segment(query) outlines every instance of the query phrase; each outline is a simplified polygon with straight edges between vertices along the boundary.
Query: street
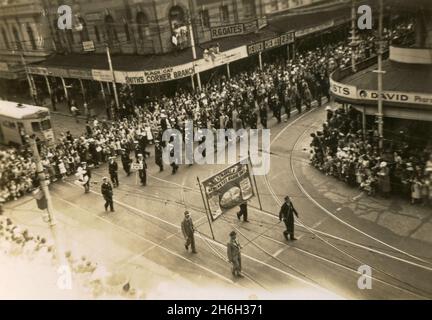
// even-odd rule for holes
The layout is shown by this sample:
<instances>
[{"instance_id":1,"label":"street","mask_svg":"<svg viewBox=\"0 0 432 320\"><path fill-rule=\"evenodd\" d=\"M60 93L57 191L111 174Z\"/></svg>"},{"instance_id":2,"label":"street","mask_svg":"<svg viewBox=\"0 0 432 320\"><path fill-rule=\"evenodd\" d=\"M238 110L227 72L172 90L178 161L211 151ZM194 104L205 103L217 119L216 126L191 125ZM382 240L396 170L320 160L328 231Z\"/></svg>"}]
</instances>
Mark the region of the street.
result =
<instances>
[{"instance_id":1,"label":"street","mask_svg":"<svg viewBox=\"0 0 432 320\"><path fill-rule=\"evenodd\" d=\"M257 185L263 209L260 211L256 196L249 204L249 224L236 220L235 207L212 224L216 240L212 239L196 177L204 178L222 169L222 165L205 165L181 166L177 175L171 175L169 170L159 173L152 156L147 162L149 181L146 187L137 186L135 174L127 178L123 172L119 174L120 186L114 189L115 213L106 213L103 209L103 199L100 193L100 180L108 173L105 165L93 171L91 193L85 195L82 188L73 184L74 176L50 186L55 209L59 239L64 247L79 255L85 255L110 270L119 270L129 278L133 286L145 292L145 298L238 298L245 299L255 296L261 299L322 299L430 299L432 290L431 276L432 264L430 255L432 243L430 217L426 208L411 208L404 200L372 198L314 170L308 162L309 133L316 129L324 115L324 109L320 108L305 112L282 125L271 123L271 172L266 176L257 176ZM30 230L50 237L49 229L41 218L41 212L29 198L5 205L6 214ZM300 215L296 222L297 241L287 243L282 236L283 226L278 219L278 211L285 195L289 195ZM225 243L229 240L228 233L237 229L243 253L244 279L233 279L226 257ZM190 211L197 229L196 238L198 254L194 255L184 250L180 224L185 209ZM372 271L372 289L359 289L358 282L360 275L357 271L361 265L369 265Z\"/></svg>"}]
</instances>

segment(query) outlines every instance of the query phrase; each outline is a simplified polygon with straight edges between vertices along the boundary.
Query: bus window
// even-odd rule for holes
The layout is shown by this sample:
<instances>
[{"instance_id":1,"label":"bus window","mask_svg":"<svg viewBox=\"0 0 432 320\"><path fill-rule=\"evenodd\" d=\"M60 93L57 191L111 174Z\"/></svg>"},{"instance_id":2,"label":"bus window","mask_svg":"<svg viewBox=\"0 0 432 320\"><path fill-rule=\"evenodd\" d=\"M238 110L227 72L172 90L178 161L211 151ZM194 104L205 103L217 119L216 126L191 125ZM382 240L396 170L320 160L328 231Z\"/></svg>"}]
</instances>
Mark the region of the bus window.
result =
<instances>
[{"instance_id":1,"label":"bus window","mask_svg":"<svg viewBox=\"0 0 432 320\"><path fill-rule=\"evenodd\" d=\"M47 120L44 120L41 122L42 126L42 130L47 130L51 129L51 124L49 119L45 119Z\"/></svg>"},{"instance_id":2,"label":"bus window","mask_svg":"<svg viewBox=\"0 0 432 320\"><path fill-rule=\"evenodd\" d=\"M40 123L38 122L31 122L32 130L34 132L39 132L41 131L40 127Z\"/></svg>"},{"instance_id":3,"label":"bus window","mask_svg":"<svg viewBox=\"0 0 432 320\"><path fill-rule=\"evenodd\" d=\"M15 122L13 122L5 120L4 122L3 120L3 125L8 128L13 129L17 128L16 127Z\"/></svg>"}]
</instances>

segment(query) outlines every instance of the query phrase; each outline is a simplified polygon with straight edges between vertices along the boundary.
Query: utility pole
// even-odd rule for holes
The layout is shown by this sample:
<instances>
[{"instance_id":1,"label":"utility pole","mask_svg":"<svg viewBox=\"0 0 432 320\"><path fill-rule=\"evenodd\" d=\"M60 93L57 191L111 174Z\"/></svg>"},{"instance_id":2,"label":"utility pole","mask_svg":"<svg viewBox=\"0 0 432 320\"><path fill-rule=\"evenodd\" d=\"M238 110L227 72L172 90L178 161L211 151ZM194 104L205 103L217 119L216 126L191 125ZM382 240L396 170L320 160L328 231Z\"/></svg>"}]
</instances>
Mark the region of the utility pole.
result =
<instances>
[{"instance_id":1,"label":"utility pole","mask_svg":"<svg viewBox=\"0 0 432 320\"><path fill-rule=\"evenodd\" d=\"M119 109L119 102L117 92L115 77L115 74L113 68L110 53L109 46L110 45L106 44L106 49L108 60L109 68L111 73L112 79L113 88L115 100L115 102L117 110ZM116 113L115 114L111 105L111 107L112 117L114 121L115 117Z\"/></svg>"},{"instance_id":2,"label":"utility pole","mask_svg":"<svg viewBox=\"0 0 432 320\"><path fill-rule=\"evenodd\" d=\"M30 94L33 99L34 104L37 105L37 94L36 89L33 82L31 77L27 70L27 67L25 58L22 49L20 53L21 60L28 83L29 84Z\"/></svg>"},{"instance_id":3,"label":"utility pole","mask_svg":"<svg viewBox=\"0 0 432 320\"><path fill-rule=\"evenodd\" d=\"M349 45L351 48L351 65L353 73L357 72L356 67L356 49L358 45L358 41L356 33L356 8L355 3L356 5L356 0L352 0L351 3L351 38L350 36L351 41Z\"/></svg>"},{"instance_id":4,"label":"utility pole","mask_svg":"<svg viewBox=\"0 0 432 320\"><path fill-rule=\"evenodd\" d=\"M44 170L39 153L34 135L30 137L29 136L28 141L32 151L33 156L36 166L36 171L41 191L46 200L47 212L47 217L46 221L49 225L55 245L56 249L56 257L59 264L65 265L65 258L62 245L60 243L57 236L56 223L54 215L54 210L51 197L48 186L48 183L45 175Z\"/></svg>"},{"instance_id":5,"label":"utility pole","mask_svg":"<svg viewBox=\"0 0 432 320\"><path fill-rule=\"evenodd\" d=\"M377 72L378 84L378 107L377 120L378 126L379 144L379 148L381 152L383 148L383 100L382 96L383 90L383 73L386 73L382 69L382 57L384 49L383 46L383 10L384 12L383 4L383 0L379 0L379 17L378 50L378 68Z\"/></svg>"},{"instance_id":6,"label":"utility pole","mask_svg":"<svg viewBox=\"0 0 432 320\"><path fill-rule=\"evenodd\" d=\"M193 60L194 65L197 58L195 44L193 29L192 23L193 25L193 21L192 17L189 16L188 19L189 28L189 32L192 50ZM202 89L200 76L199 72L196 72L197 80L198 87L201 92L201 88Z\"/></svg>"}]
</instances>

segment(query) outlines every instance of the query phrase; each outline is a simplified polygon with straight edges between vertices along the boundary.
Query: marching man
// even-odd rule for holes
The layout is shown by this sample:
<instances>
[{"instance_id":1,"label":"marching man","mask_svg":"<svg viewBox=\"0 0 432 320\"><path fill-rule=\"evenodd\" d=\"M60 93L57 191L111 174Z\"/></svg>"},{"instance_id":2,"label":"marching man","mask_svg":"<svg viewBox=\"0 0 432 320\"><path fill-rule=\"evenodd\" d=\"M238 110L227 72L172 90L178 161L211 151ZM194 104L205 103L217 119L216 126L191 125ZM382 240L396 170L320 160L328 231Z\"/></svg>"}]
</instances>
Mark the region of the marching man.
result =
<instances>
[{"instance_id":1,"label":"marching man","mask_svg":"<svg viewBox=\"0 0 432 320\"><path fill-rule=\"evenodd\" d=\"M147 176L146 171L147 167L146 163L142 154L138 154L138 159L137 157L136 163L140 164L141 165L141 169L138 170L140 180L142 185L145 186L146 186Z\"/></svg>"},{"instance_id":2,"label":"marching man","mask_svg":"<svg viewBox=\"0 0 432 320\"><path fill-rule=\"evenodd\" d=\"M229 262L232 264L232 274L237 277L243 277L241 273L241 247L239 243L236 239L236 233L237 232L233 231L230 234L230 242L227 243L227 254Z\"/></svg>"},{"instance_id":3,"label":"marching man","mask_svg":"<svg viewBox=\"0 0 432 320\"><path fill-rule=\"evenodd\" d=\"M286 240L288 241L290 236L291 241L292 240L297 240L294 236L294 213L298 219L298 214L291 201L289 197L287 196L286 195L284 204L282 205L279 213L279 217L280 221L284 221L286 228L286 229L283 233Z\"/></svg>"},{"instance_id":4,"label":"marching man","mask_svg":"<svg viewBox=\"0 0 432 320\"><path fill-rule=\"evenodd\" d=\"M195 247L194 232L195 231L194 227L193 222L188 211L185 211L184 214L185 216L181 224L181 228L184 236L186 240L185 247L187 251L189 249L189 245L191 245L192 253L196 254L197 252Z\"/></svg>"},{"instance_id":5,"label":"marching man","mask_svg":"<svg viewBox=\"0 0 432 320\"><path fill-rule=\"evenodd\" d=\"M101 192L103 196L105 201L105 206L104 204L105 210L106 212L107 210L109 205L111 213L112 212L114 212L113 199L113 189L111 185L108 181L108 179L107 177L103 177L103 182L101 186Z\"/></svg>"}]
</instances>

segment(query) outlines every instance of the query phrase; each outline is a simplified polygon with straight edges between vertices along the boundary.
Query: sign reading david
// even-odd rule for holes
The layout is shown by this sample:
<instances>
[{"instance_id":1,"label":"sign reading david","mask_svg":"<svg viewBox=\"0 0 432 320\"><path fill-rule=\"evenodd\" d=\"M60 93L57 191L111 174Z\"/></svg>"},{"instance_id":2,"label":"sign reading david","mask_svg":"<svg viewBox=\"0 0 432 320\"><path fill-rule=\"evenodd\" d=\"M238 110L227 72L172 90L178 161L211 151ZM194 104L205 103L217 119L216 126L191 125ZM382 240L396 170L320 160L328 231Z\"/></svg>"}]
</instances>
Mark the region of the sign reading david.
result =
<instances>
[{"instance_id":1,"label":"sign reading david","mask_svg":"<svg viewBox=\"0 0 432 320\"><path fill-rule=\"evenodd\" d=\"M214 220L227 210L236 206L250 199L254 196L254 193L250 176L248 164L241 161L208 178L202 182L207 199L212 220Z\"/></svg>"}]
</instances>

